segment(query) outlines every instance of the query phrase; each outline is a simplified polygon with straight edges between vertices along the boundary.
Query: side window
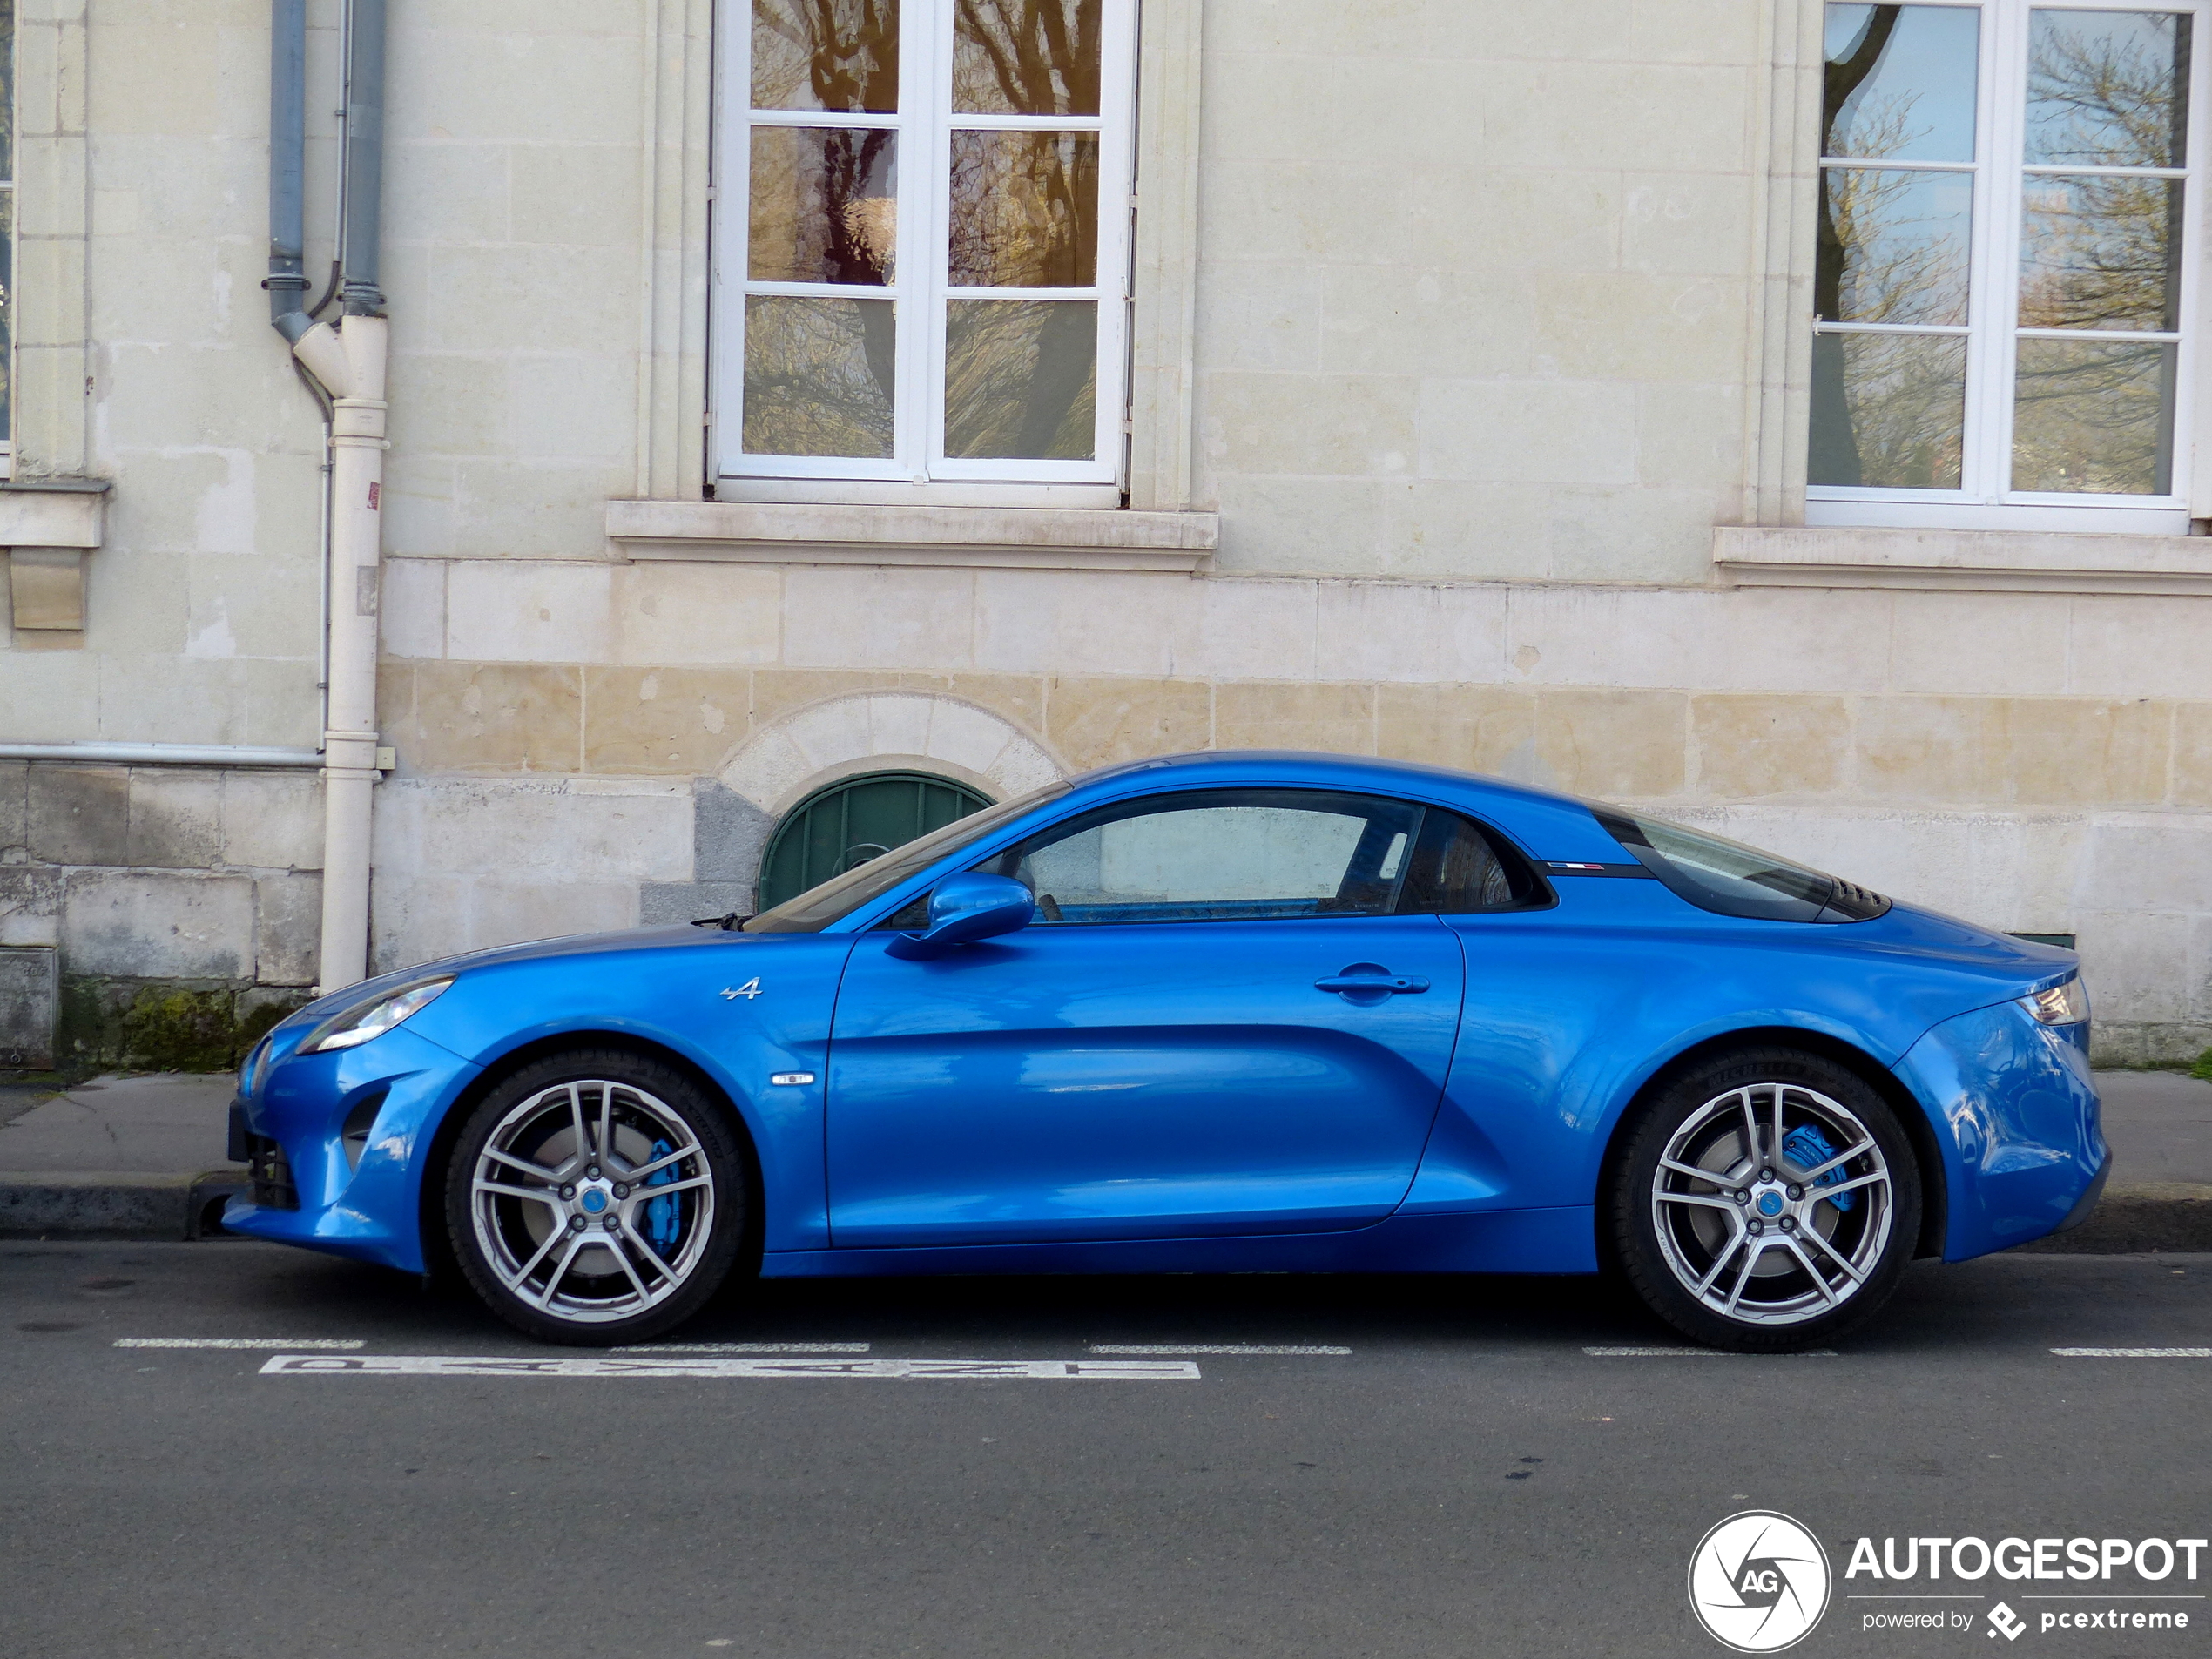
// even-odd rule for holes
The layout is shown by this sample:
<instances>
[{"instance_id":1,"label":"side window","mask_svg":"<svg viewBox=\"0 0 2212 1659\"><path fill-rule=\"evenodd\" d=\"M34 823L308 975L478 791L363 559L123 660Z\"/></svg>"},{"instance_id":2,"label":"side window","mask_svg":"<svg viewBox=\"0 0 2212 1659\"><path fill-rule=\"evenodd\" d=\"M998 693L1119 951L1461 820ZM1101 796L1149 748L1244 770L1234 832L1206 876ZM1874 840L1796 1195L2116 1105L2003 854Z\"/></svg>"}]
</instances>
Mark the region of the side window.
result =
<instances>
[{"instance_id":1,"label":"side window","mask_svg":"<svg viewBox=\"0 0 2212 1659\"><path fill-rule=\"evenodd\" d=\"M1413 804L1343 793L1292 789L1223 789L1152 797L1101 807L1052 828L976 867L1021 880L1035 894L1040 924L1278 919L1390 914L1397 905L1420 835L1424 809Z\"/></svg>"},{"instance_id":2,"label":"side window","mask_svg":"<svg viewBox=\"0 0 2212 1659\"><path fill-rule=\"evenodd\" d=\"M1549 891L1518 853L1467 819L1442 808L1427 808L1396 907L1399 913L1455 914L1532 907L1550 902Z\"/></svg>"}]
</instances>

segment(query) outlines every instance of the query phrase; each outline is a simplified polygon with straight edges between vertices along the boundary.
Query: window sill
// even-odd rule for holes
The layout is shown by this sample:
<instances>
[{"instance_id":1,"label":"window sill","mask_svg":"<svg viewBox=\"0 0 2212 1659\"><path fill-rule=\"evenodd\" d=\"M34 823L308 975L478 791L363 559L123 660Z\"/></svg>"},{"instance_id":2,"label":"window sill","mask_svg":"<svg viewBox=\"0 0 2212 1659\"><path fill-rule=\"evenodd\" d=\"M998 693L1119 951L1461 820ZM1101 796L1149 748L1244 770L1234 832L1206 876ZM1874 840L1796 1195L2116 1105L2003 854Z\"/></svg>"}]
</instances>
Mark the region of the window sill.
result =
<instances>
[{"instance_id":1,"label":"window sill","mask_svg":"<svg viewBox=\"0 0 2212 1659\"><path fill-rule=\"evenodd\" d=\"M1732 585L2212 596L2212 537L2102 534L1858 528L1768 528L1723 526L1715 530L1712 557L1717 575Z\"/></svg>"},{"instance_id":2,"label":"window sill","mask_svg":"<svg viewBox=\"0 0 2212 1659\"><path fill-rule=\"evenodd\" d=\"M1218 516L1211 513L1059 509L614 500L607 502L605 531L620 552L631 558L745 561L762 563L1192 571L1217 545Z\"/></svg>"}]
</instances>

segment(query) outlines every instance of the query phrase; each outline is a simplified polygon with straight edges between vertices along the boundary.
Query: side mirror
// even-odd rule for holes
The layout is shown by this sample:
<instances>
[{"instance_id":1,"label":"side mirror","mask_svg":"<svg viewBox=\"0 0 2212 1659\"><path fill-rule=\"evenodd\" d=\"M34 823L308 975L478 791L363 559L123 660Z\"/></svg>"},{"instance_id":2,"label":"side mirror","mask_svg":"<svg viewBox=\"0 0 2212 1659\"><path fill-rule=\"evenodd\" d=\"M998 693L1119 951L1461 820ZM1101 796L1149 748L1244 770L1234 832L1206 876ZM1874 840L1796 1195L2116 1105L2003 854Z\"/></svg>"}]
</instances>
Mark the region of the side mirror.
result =
<instances>
[{"instance_id":1,"label":"side mirror","mask_svg":"<svg viewBox=\"0 0 2212 1659\"><path fill-rule=\"evenodd\" d=\"M1034 916L1035 902L1028 888L1011 878L970 872L947 877L930 893L927 926L922 932L900 934L891 941L887 950L894 956L915 960L938 956L956 946L1015 931L1029 924Z\"/></svg>"}]
</instances>

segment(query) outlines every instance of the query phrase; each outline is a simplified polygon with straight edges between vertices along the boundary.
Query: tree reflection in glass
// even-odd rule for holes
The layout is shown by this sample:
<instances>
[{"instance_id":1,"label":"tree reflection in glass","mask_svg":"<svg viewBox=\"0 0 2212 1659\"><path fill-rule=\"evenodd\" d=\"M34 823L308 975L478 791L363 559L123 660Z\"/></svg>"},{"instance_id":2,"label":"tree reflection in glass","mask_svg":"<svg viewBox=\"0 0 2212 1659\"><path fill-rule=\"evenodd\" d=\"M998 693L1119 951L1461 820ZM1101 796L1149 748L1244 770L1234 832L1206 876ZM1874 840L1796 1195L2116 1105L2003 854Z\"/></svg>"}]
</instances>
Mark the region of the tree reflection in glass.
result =
<instances>
[{"instance_id":1,"label":"tree reflection in glass","mask_svg":"<svg viewBox=\"0 0 2212 1659\"><path fill-rule=\"evenodd\" d=\"M2175 336L2180 327L2184 182L2154 172L2186 165L2193 19L2172 13L2040 10L2031 13L2018 315L2021 329ZM2121 341L2024 337L2017 343L2011 487L2016 490L2075 494L2169 495L2179 347L2164 340Z\"/></svg>"},{"instance_id":2,"label":"tree reflection in glass","mask_svg":"<svg viewBox=\"0 0 2212 1659\"><path fill-rule=\"evenodd\" d=\"M1102 0L955 0L953 75L953 108L962 113L1094 116L1100 112Z\"/></svg>"},{"instance_id":3,"label":"tree reflection in glass","mask_svg":"<svg viewBox=\"0 0 2212 1659\"><path fill-rule=\"evenodd\" d=\"M897 0L752 0L751 38L752 107L765 110L815 110L840 112L894 113L898 109L899 53L899 10Z\"/></svg>"},{"instance_id":4,"label":"tree reflection in glass","mask_svg":"<svg viewBox=\"0 0 2212 1659\"><path fill-rule=\"evenodd\" d=\"M1089 301L950 300L947 317L945 448L948 457L1090 460L1096 453L1096 306Z\"/></svg>"},{"instance_id":5,"label":"tree reflection in glass","mask_svg":"<svg viewBox=\"0 0 2212 1659\"><path fill-rule=\"evenodd\" d=\"M1831 164L1822 168L1813 295L1819 331L1814 341L1808 482L1812 484L1905 489L1959 489L1961 477L1974 178L1971 172ZM1823 155L1832 158L1966 164L1973 161L1979 15L1968 7L1832 4L1827 8L1827 58L1824 72Z\"/></svg>"},{"instance_id":6,"label":"tree reflection in glass","mask_svg":"<svg viewBox=\"0 0 2212 1659\"><path fill-rule=\"evenodd\" d=\"M749 454L882 458L892 455L895 364L893 301L759 294L746 300L742 443Z\"/></svg>"}]
</instances>

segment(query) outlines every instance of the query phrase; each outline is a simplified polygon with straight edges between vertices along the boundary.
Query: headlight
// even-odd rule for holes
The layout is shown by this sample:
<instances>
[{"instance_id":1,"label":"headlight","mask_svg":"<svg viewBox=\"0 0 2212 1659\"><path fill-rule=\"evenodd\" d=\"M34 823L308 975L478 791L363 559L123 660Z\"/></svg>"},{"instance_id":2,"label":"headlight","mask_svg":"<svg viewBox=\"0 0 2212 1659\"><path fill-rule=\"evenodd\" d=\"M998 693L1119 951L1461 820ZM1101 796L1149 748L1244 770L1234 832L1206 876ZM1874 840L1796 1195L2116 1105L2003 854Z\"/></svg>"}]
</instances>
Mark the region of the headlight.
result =
<instances>
[{"instance_id":1,"label":"headlight","mask_svg":"<svg viewBox=\"0 0 2212 1659\"><path fill-rule=\"evenodd\" d=\"M373 1001L351 1008L317 1027L300 1045L298 1053L304 1054L350 1048L369 1042L401 1023L436 998L454 982L450 976L421 982L391 992Z\"/></svg>"},{"instance_id":2,"label":"headlight","mask_svg":"<svg viewBox=\"0 0 2212 1659\"><path fill-rule=\"evenodd\" d=\"M2084 984L2077 974L2061 983L2019 999L2020 1004L2041 1023L2056 1026L2080 1023L2090 1018L2089 1002Z\"/></svg>"}]
</instances>

